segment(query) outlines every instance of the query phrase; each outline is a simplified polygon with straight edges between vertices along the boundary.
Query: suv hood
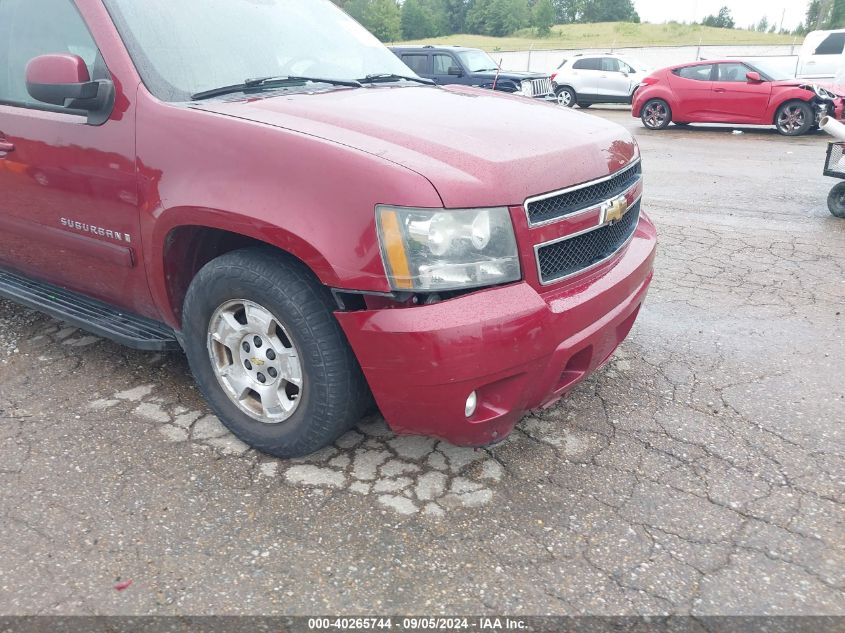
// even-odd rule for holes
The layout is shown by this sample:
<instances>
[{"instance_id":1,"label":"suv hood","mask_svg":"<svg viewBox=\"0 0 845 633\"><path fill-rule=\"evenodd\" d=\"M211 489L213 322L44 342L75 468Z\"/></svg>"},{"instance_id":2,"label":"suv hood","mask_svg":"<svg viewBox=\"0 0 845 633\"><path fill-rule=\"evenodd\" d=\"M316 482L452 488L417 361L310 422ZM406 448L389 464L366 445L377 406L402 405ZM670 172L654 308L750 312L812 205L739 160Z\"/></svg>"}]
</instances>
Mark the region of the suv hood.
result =
<instances>
[{"instance_id":1,"label":"suv hood","mask_svg":"<svg viewBox=\"0 0 845 633\"><path fill-rule=\"evenodd\" d=\"M809 86L815 85L825 89L837 95L845 95L845 86L839 85L829 81L822 81L807 79L787 79L773 82L773 86L777 88L789 88Z\"/></svg>"},{"instance_id":2,"label":"suv hood","mask_svg":"<svg viewBox=\"0 0 845 633\"><path fill-rule=\"evenodd\" d=\"M462 86L436 87L421 86L336 89L324 92L281 95L264 94L191 103L192 108L306 134L369 153L419 173L433 184L447 208L520 205L526 198L609 175L631 161L639 152L630 134L621 127L594 116L521 97ZM267 135L267 143L273 143L273 135Z\"/></svg>"}]
</instances>

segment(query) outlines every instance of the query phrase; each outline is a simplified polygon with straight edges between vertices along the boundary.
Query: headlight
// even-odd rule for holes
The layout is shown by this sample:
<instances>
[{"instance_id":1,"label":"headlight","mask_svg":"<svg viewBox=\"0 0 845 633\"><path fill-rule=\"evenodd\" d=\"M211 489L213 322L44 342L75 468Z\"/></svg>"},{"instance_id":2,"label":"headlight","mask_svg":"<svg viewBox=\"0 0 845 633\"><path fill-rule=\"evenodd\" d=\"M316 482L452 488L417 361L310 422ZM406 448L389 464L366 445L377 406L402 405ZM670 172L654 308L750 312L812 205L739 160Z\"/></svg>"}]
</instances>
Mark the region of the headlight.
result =
<instances>
[{"instance_id":1,"label":"headlight","mask_svg":"<svg viewBox=\"0 0 845 633\"><path fill-rule=\"evenodd\" d=\"M379 206L377 210L377 222L382 256L391 286L395 290L430 292L475 288L517 281L521 278L517 248L509 212L506 208L451 210L422 209Z\"/></svg>"},{"instance_id":2,"label":"headlight","mask_svg":"<svg viewBox=\"0 0 845 633\"><path fill-rule=\"evenodd\" d=\"M819 98L827 100L834 100L838 97L825 89L821 87L816 85L809 86L812 90Z\"/></svg>"}]
</instances>

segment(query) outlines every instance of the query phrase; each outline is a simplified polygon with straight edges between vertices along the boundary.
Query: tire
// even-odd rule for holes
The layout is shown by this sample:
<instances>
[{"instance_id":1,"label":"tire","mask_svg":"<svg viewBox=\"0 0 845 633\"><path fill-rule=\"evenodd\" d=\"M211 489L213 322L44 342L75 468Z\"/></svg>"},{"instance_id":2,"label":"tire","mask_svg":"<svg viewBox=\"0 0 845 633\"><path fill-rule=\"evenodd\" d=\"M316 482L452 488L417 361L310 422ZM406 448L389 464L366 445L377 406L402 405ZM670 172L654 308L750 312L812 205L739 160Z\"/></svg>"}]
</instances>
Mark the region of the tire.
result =
<instances>
[{"instance_id":1,"label":"tire","mask_svg":"<svg viewBox=\"0 0 845 633\"><path fill-rule=\"evenodd\" d=\"M829 194L827 203L830 213L837 218L845 218L845 182L840 182L832 188Z\"/></svg>"},{"instance_id":2,"label":"tire","mask_svg":"<svg viewBox=\"0 0 845 633\"><path fill-rule=\"evenodd\" d=\"M652 99L645 103L641 112L641 119L645 128L653 130L662 130L668 127L672 121L672 116L671 109L667 102L661 99Z\"/></svg>"},{"instance_id":3,"label":"tire","mask_svg":"<svg viewBox=\"0 0 845 633\"><path fill-rule=\"evenodd\" d=\"M815 117L812 108L808 103L801 101L791 101L783 104L779 107L775 116L775 125L779 133L785 136L799 136L807 133L815 123Z\"/></svg>"},{"instance_id":4,"label":"tire","mask_svg":"<svg viewBox=\"0 0 845 633\"><path fill-rule=\"evenodd\" d=\"M302 457L328 445L359 421L371 399L362 371L333 313L336 306L329 290L320 284L310 271L297 260L268 249L257 248L232 251L206 264L192 281L183 306L183 338L188 361L199 388L218 417L238 438L256 449L281 458Z\"/></svg>"},{"instance_id":5,"label":"tire","mask_svg":"<svg viewBox=\"0 0 845 633\"><path fill-rule=\"evenodd\" d=\"M572 108L576 103L576 94L574 90L566 85L556 88L555 93L558 105L565 107Z\"/></svg>"}]
</instances>

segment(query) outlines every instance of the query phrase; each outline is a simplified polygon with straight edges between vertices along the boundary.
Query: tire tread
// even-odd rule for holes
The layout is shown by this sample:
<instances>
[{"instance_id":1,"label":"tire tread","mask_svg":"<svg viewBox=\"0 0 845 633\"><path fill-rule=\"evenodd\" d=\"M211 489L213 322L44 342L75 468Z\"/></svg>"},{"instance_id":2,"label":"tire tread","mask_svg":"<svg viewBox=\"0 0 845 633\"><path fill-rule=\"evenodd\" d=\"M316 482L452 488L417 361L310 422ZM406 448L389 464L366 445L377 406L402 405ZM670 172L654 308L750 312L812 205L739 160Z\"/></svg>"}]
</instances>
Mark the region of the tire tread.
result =
<instances>
[{"instance_id":1,"label":"tire tread","mask_svg":"<svg viewBox=\"0 0 845 633\"><path fill-rule=\"evenodd\" d=\"M192 346L200 349L187 349L192 370L199 386L214 411L225 425L242 440L261 451L281 457L297 457L309 454L332 442L359 420L369 403L370 393L359 365L334 314L334 301L328 288L322 286L305 265L291 257L269 249L249 248L230 252L214 260L201 269L190 286L184 305L185 322L209 317L202 313L202 293L225 279L235 295L243 288L256 290L263 289L276 302L286 303L285 326L293 337L310 339L316 343L303 349L300 339L300 353L310 361L309 366L316 369L309 373L306 388L317 397L317 403L310 394L306 404L314 413L293 441L286 437L274 440L265 433L257 434L250 431L250 424L241 423L249 418L230 403L212 373L210 381L196 365L206 359L205 342L207 327L199 334L186 332L186 341L192 341ZM246 296L232 296L228 299L256 299Z\"/></svg>"}]
</instances>

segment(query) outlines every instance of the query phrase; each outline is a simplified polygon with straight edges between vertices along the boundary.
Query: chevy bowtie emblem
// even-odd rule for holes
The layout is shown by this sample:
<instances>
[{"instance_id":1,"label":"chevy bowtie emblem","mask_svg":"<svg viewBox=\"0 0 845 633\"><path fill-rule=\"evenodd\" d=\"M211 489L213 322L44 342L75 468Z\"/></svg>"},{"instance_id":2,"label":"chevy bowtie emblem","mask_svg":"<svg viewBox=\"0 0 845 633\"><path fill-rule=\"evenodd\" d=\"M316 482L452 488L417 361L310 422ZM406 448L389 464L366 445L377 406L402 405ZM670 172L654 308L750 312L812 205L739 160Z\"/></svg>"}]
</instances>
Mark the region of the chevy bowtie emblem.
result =
<instances>
[{"instance_id":1,"label":"chevy bowtie emblem","mask_svg":"<svg viewBox=\"0 0 845 633\"><path fill-rule=\"evenodd\" d=\"M602 206L603 216L602 224L615 223L621 220L629 210L629 205L626 197L621 196L606 203Z\"/></svg>"}]
</instances>

